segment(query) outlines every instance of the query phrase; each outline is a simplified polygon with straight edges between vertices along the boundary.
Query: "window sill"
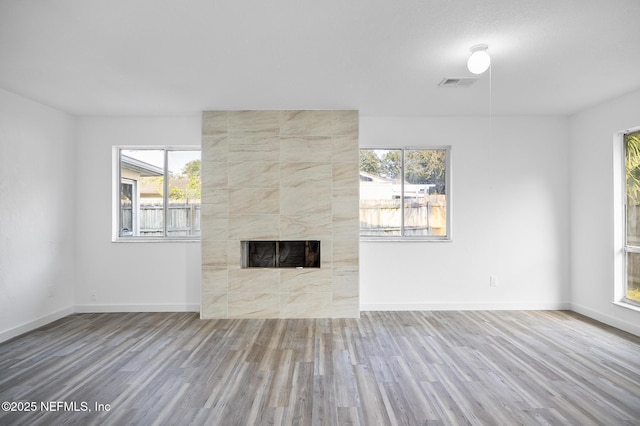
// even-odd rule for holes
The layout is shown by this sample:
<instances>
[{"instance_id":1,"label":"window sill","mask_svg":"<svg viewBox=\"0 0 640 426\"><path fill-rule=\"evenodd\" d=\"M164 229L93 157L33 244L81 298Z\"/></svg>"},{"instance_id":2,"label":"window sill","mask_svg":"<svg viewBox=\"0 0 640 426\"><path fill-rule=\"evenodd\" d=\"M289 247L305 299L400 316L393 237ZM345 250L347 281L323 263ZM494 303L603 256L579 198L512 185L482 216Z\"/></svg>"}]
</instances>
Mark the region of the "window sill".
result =
<instances>
[{"instance_id":1,"label":"window sill","mask_svg":"<svg viewBox=\"0 0 640 426\"><path fill-rule=\"evenodd\" d=\"M627 303L623 301L618 301L616 302L612 302L614 305L619 306L623 308L629 309L638 312L640 312L640 306L637 306L633 304Z\"/></svg>"},{"instance_id":2,"label":"window sill","mask_svg":"<svg viewBox=\"0 0 640 426\"><path fill-rule=\"evenodd\" d=\"M424 238L414 237L410 238L404 237L383 237L379 238L373 237L365 237L361 236L360 239L361 242L416 242L425 243L423 242L432 243L448 243L453 241L449 238Z\"/></svg>"},{"instance_id":3,"label":"window sill","mask_svg":"<svg viewBox=\"0 0 640 426\"><path fill-rule=\"evenodd\" d=\"M167 238L163 239L139 238L133 238L129 239L125 238L112 239L112 243L201 243L201 238L195 239L188 238L182 239L171 239Z\"/></svg>"}]
</instances>

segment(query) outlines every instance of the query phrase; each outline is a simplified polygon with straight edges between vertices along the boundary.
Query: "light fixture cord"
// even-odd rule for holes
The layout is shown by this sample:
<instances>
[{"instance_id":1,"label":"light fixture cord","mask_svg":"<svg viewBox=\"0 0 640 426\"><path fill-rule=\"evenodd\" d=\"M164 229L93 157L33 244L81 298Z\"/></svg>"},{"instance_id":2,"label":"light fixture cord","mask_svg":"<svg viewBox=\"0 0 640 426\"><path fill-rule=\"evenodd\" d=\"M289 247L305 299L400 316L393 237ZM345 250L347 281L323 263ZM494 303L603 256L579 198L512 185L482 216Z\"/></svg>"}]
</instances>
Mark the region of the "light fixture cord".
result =
<instances>
[{"instance_id":1,"label":"light fixture cord","mask_svg":"<svg viewBox=\"0 0 640 426\"><path fill-rule=\"evenodd\" d=\"M492 65L490 65L489 68L489 106L490 130L490 134L492 134Z\"/></svg>"},{"instance_id":2,"label":"light fixture cord","mask_svg":"<svg viewBox=\"0 0 640 426\"><path fill-rule=\"evenodd\" d=\"M489 67L489 147L490 155L494 158L493 152L495 148L494 143L493 137L494 137L493 133L492 110L492 63ZM494 168L491 168L489 172L489 188L490 192L493 188L494 180Z\"/></svg>"},{"instance_id":3,"label":"light fixture cord","mask_svg":"<svg viewBox=\"0 0 640 426\"><path fill-rule=\"evenodd\" d=\"M492 70L493 64L491 63L489 67L489 147L491 158L497 158L493 153L496 148L494 142L493 122L492 120L493 116L492 111ZM496 263L494 260L496 257L496 244L494 239L490 239L490 252L491 254L489 264L490 277L493 277L496 272ZM493 188L495 180L495 176L496 172L494 167L491 167L489 173L489 188L490 196L493 195Z\"/></svg>"}]
</instances>

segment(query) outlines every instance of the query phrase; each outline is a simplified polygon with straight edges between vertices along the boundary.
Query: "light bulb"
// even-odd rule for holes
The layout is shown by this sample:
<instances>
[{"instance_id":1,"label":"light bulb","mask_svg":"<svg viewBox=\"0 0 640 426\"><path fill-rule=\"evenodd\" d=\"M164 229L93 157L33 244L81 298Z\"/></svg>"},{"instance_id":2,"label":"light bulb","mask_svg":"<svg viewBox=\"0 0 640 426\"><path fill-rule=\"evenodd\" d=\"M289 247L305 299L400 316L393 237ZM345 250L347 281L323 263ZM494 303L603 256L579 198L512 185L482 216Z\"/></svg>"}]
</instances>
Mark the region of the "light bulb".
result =
<instances>
[{"instance_id":1,"label":"light bulb","mask_svg":"<svg viewBox=\"0 0 640 426\"><path fill-rule=\"evenodd\" d=\"M471 51L472 53L467 62L467 67L471 73L476 74L481 74L485 72L489 67L491 63L491 59L486 50L487 50L488 46L483 44L471 47Z\"/></svg>"}]
</instances>

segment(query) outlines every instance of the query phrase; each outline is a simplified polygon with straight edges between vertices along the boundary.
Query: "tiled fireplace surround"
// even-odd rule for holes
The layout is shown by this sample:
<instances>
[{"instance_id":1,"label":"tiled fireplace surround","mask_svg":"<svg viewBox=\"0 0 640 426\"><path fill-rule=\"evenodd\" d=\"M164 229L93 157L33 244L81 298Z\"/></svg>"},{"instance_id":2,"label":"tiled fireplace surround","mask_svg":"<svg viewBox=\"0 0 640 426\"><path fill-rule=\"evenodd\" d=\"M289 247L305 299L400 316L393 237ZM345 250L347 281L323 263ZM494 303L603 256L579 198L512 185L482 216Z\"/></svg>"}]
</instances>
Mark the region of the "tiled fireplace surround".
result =
<instances>
[{"instance_id":1,"label":"tiled fireplace surround","mask_svg":"<svg viewBox=\"0 0 640 426\"><path fill-rule=\"evenodd\" d=\"M359 283L358 204L359 194L358 151L358 111L299 110L295 111L204 111L202 119L202 277L201 318L317 318L359 317ZM322 263L320 268L282 269L241 268L241 240L321 240Z\"/></svg>"}]
</instances>

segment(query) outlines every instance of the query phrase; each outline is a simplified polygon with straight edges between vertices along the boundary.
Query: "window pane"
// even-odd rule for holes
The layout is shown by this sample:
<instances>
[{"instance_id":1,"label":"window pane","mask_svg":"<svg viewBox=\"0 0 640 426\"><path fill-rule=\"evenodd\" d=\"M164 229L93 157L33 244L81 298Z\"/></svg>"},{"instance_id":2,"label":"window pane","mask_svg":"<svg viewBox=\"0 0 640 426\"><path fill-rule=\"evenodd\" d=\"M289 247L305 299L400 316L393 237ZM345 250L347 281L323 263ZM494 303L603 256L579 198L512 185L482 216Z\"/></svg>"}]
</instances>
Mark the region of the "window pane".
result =
<instances>
[{"instance_id":1,"label":"window pane","mask_svg":"<svg viewBox=\"0 0 640 426\"><path fill-rule=\"evenodd\" d=\"M121 219L120 228L122 237L131 236L163 236L164 216L163 203L164 181L164 150L120 150L121 194L120 215ZM130 189L126 188L127 184L131 185ZM130 218L131 224L126 221Z\"/></svg>"},{"instance_id":2,"label":"window pane","mask_svg":"<svg viewBox=\"0 0 640 426\"><path fill-rule=\"evenodd\" d=\"M625 166L626 188L626 243L627 247L640 247L640 132L625 135ZM640 253L636 253L628 252L626 256L626 281L625 296L628 300L640 303Z\"/></svg>"},{"instance_id":3,"label":"window pane","mask_svg":"<svg viewBox=\"0 0 640 426\"><path fill-rule=\"evenodd\" d=\"M401 202L401 150L360 150L360 236L400 236L402 223Z\"/></svg>"},{"instance_id":4,"label":"window pane","mask_svg":"<svg viewBox=\"0 0 640 426\"><path fill-rule=\"evenodd\" d=\"M447 231L446 216L446 150L428 149L430 150L404 150L404 236L445 236Z\"/></svg>"},{"instance_id":5,"label":"window pane","mask_svg":"<svg viewBox=\"0 0 640 426\"><path fill-rule=\"evenodd\" d=\"M634 133L625 135L625 146L626 202L626 244L633 246L640 246L640 133Z\"/></svg>"},{"instance_id":6,"label":"window pane","mask_svg":"<svg viewBox=\"0 0 640 426\"><path fill-rule=\"evenodd\" d=\"M168 181L169 185L167 221L167 236L171 237L180 236L200 236L200 229L201 171L200 151L168 151Z\"/></svg>"},{"instance_id":7,"label":"window pane","mask_svg":"<svg viewBox=\"0 0 640 426\"><path fill-rule=\"evenodd\" d=\"M625 296L629 299L633 301L640 302L640 253L627 253L626 259L627 263L627 286Z\"/></svg>"}]
</instances>

